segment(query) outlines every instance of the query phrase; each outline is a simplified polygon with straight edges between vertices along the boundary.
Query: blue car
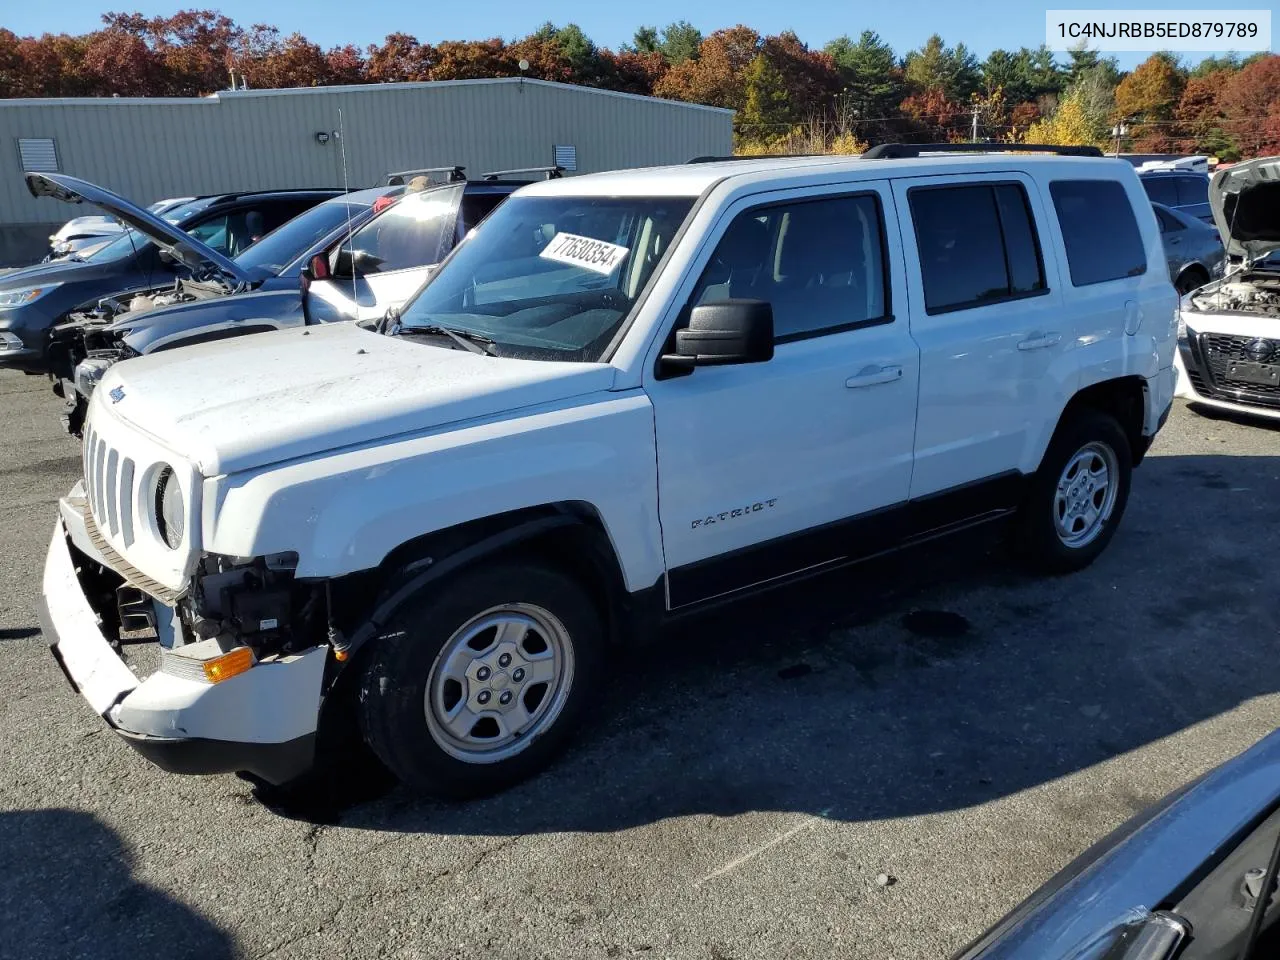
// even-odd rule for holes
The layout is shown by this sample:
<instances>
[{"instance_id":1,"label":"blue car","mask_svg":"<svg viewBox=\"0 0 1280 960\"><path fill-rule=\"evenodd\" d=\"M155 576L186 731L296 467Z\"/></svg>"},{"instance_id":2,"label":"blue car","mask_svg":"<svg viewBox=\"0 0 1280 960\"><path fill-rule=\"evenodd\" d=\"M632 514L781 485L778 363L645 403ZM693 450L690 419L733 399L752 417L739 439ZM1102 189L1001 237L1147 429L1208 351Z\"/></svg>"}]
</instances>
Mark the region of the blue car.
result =
<instances>
[{"instance_id":1,"label":"blue car","mask_svg":"<svg viewBox=\"0 0 1280 960\"><path fill-rule=\"evenodd\" d=\"M294 326L304 322L300 290L301 274L311 257L340 242L396 199L405 189L398 185L353 192L321 202L270 233L230 261L196 243L171 236L164 225L134 221L139 229L164 250L181 242L184 256L198 265L185 277L160 290L143 290L103 299L88 309L74 313L50 332L50 354L60 358L54 369L54 391L68 403L64 423L78 437L89 393L104 371L118 359L176 346Z\"/></svg>"}]
</instances>

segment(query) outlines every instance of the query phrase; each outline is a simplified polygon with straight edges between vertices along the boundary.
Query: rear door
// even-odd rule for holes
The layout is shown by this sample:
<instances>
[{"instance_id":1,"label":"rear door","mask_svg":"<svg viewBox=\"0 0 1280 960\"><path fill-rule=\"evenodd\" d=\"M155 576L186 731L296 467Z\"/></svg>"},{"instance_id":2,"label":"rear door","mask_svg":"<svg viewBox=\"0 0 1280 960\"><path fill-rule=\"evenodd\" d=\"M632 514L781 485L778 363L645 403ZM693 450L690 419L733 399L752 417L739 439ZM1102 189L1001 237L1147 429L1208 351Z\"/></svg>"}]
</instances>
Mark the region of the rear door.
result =
<instances>
[{"instance_id":1,"label":"rear door","mask_svg":"<svg viewBox=\"0 0 1280 960\"><path fill-rule=\"evenodd\" d=\"M1185 175L1176 177L1176 188L1178 200L1178 208L1183 212L1213 225L1212 211L1208 199L1208 177L1201 175Z\"/></svg>"},{"instance_id":2,"label":"rear door","mask_svg":"<svg viewBox=\"0 0 1280 960\"><path fill-rule=\"evenodd\" d=\"M1047 267L1042 245L1047 214L1033 180L1019 172L894 180L894 188L907 262L907 281L911 304L911 331L921 350L920 392L911 493L913 501L966 489L956 513L970 516L1009 506L1018 489L1017 474L1033 471L1040 453L1034 450L1046 419L1054 420L1075 388L1072 331L1063 325L1058 277Z\"/></svg>"},{"instance_id":3,"label":"rear door","mask_svg":"<svg viewBox=\"0 0 1280 960\"><path fill-rule=\"evenodd\" d=\"M455 243L460 203L465 185L460 184L407 194L354 233L350 239L339 244L330 254L331 278L310 285L308 307L313 321L362 320L381 318L390 307L398 307L407 301L425 281L431 268L442 260Z\"/></svg>"}]
</instances>

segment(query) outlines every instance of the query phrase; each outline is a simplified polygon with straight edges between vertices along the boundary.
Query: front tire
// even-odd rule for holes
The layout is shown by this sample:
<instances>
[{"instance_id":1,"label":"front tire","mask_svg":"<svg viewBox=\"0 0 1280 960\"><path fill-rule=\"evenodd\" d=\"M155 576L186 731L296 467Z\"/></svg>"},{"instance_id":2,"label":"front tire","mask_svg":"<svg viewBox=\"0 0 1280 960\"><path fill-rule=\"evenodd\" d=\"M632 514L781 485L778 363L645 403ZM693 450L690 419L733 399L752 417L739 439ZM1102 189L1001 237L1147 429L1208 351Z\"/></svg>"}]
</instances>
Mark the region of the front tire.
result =
<instances>
[{"instance_id":1,"label":"front tire","mask_svg":"<svg viewBox=\"0 0 1280 960\"><path fill-rule=\"evenodd\" d=\"M603 650L603 629L600 613L585 590L573 579L557 570L528 563L504 563L473 569L427 589L423 596L405 605L387 622L363 671L359 695L361 723L367 743L388 768L415 792L452 798L474 797L502 790L540 770L559 753L574 728L598 680Z\"/></svg>"},{"instance_id":2,"label":"front tire","mask_svg":"<svg viewBox=\"0 0 1280 960\"><path fill-rule=\"evenodd\" d=\"M1059 426L1017 517L1013 532L1015 550L1030 564L1049 573L1066 573L1080 570L1092 563L1111 541L1126 506L1131 481L1132 453L1127 436L1113 417L1095 410L1080 410Z\"/></svg>"}]
</instances>

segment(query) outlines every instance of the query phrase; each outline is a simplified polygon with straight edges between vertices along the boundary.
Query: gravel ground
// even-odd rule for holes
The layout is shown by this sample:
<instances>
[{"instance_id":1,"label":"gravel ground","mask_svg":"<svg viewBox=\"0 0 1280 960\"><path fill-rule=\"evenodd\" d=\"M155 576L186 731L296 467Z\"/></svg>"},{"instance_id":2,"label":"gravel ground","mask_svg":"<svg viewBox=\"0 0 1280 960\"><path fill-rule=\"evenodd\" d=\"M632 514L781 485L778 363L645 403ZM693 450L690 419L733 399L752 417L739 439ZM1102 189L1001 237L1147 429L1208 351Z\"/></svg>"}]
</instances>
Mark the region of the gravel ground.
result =
<instances>
[{"instance_id":1,"label":"gravel ground","mask_svg":"<svg viewBox=\"0 0 1280 960\"><path fill-rule=\"evenodd\" d=\"M1136 478L1125 522L1107 553L1086 573L1044 581L1019 575L986 541L958 542L842 573L683 625L658 645L616 660L600 711L566 757L542 777L488 801L455 806L417 801L395 787L361 788L367 798L301 812L268 809L236 777L182 778L154 770L114 737L67 686L41 639L34 608L56 500L77 478L78 446L62 435L45 381L0 373L0 529L6 549L0 568L0 715L9 734L0 743L0 958L566 957L776 958L780 957L944 957L956 951L1096 839L1151 801L1246 748L1277 725L1280 681L1276 650L1280 560L1264 547L1280 522L1280 433L1265 425L1203 418L1180 405Z\"/></svg>"}]
</instances>

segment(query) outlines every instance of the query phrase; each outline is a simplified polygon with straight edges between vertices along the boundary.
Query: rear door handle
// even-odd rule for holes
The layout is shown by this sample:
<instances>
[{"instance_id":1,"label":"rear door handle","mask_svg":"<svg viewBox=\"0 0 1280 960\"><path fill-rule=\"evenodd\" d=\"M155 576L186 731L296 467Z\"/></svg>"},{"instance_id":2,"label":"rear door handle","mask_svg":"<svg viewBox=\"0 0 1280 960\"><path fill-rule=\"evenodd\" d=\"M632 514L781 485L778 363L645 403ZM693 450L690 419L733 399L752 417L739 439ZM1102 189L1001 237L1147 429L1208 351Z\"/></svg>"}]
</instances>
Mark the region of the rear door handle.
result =
<instances>
[{"instance_id":1,"label":"rear door handle","mask_svg":"<svg viewBox=\"0 0 1280 960\"><path fill-rule=\"evenodd\" d=\"M864 368L856 375L847 379L844 385L848 388L854 389L895 382L902 378L903 370L901 366L897 365L877 366L873 365Z\"/></svg>"},{"instance_id":2,"label":"rear door handle","mask_svg":"<svg viewBox=\"0 0 1280 960\"><path fill-rule=\"evenodd\" d=\"M1019 342L1017 346L1020 351L1028 351L1047 348L1057 345L1062 339L1061 335L1057 333L1042 334L1033 335Z\"/></svg>"}]
</instances>

